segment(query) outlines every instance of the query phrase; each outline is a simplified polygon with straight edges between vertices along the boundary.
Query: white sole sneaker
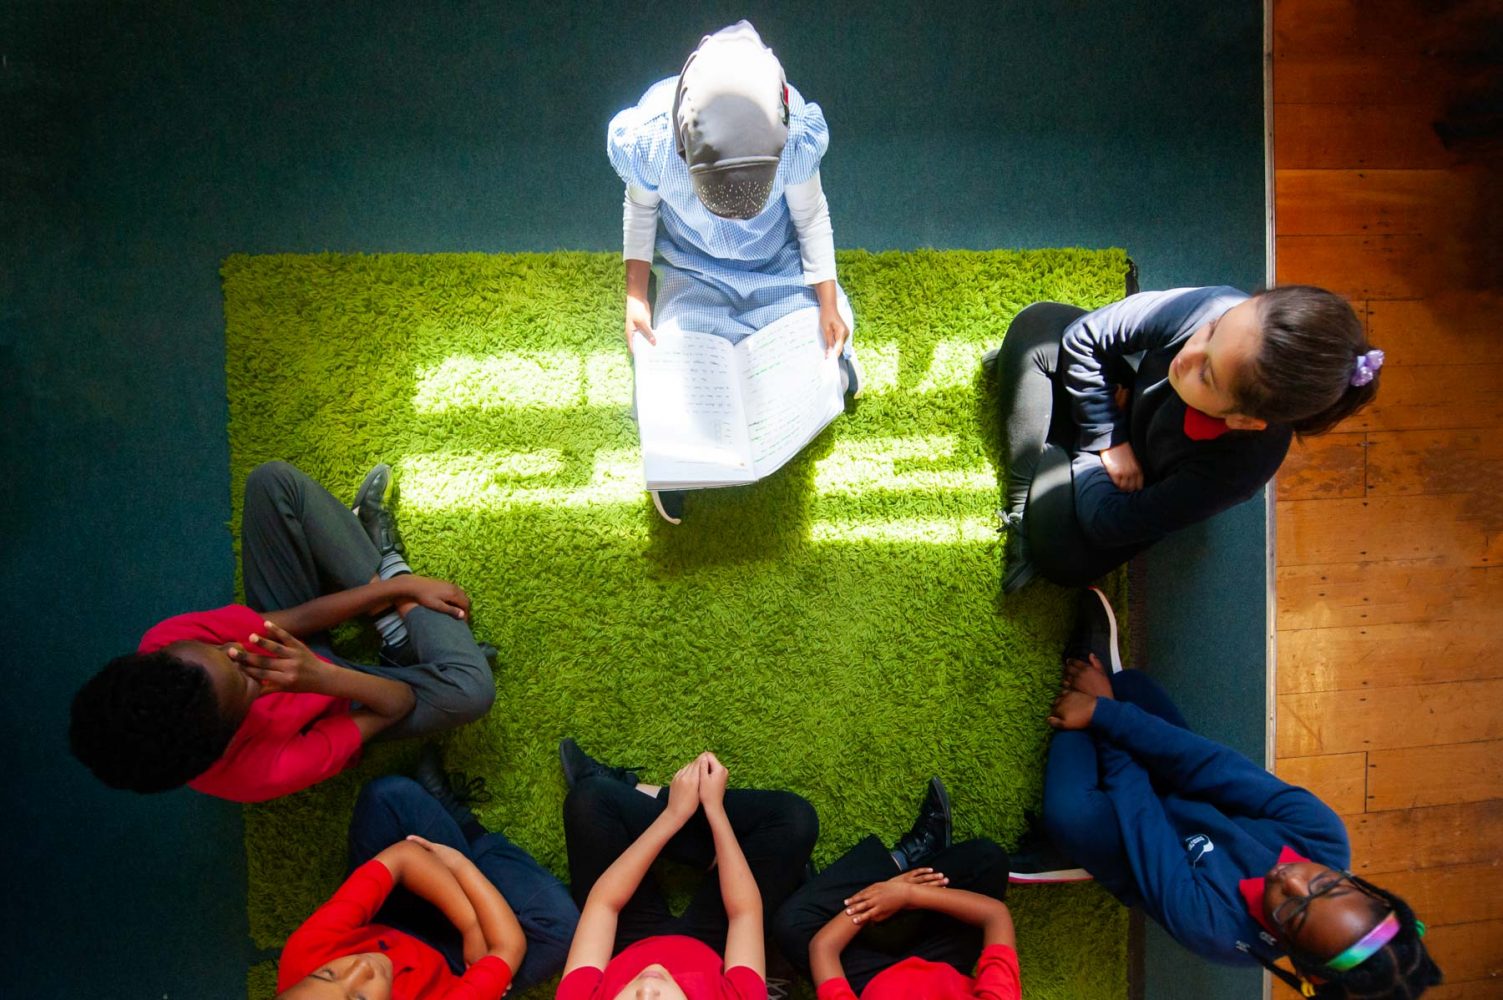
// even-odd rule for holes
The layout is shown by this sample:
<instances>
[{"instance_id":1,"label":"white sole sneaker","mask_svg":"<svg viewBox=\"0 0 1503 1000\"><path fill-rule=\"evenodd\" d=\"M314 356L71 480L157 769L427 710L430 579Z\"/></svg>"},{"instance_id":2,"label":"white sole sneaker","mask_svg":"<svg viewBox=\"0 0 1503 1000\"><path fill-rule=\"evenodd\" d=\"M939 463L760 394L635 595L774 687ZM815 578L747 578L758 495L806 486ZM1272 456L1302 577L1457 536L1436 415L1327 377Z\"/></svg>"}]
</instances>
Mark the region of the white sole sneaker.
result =
<instances>
[{"instance_id":1,"label":"white sole sneaker","mask_svg":"<svg viewBox=\"0 0 1503 1000\"><path fill-rule=\"evenodd\" d=\"M1109 668L1111 673L1121 672L1123 668L1119 646L1119 632L1117 620L1110 601L1100 588L1094 586L1086 588L1095 594L1103 608L1110 626L1110 640L1109 644L1110 656Z\"/></svg>"},{"instance_id":2,"label":"white sole sneaker","mask_svg":"<svg viewBox=\"0 0 1503 1000\"><path fill-rule=\"evenodd\" d=\"M1009 882L1015 884L1065 884L1090 881L1095 880L1084 868L1072 868L1053 871L1032 873L1009 873Z\"/></svg>"},{"instance_id":3,"label":"white sole sneaker","mask_svg":"<svg viewBox=\"0 0 1503 1000\"><path fill-rule=\"evenodd\" d=\"M665 509L662 502L659 491L649 491L655 508L658 514L667 522L674 525L678 525L682 523L680 518L671 516Z\"/></svg>"},{"instance_id":4,"label":"white sole sneaker","mask_svg":"<svg viewBox=\"0 0 1503 1000\"><path fill-rule=\"evenodd\" d=\"M844 363L842 371L843 383L843 395L849 394L852 399L861 399L865 386L865 378L864 371L854 353L841 359Z\"/></svg>"}]
</instances>

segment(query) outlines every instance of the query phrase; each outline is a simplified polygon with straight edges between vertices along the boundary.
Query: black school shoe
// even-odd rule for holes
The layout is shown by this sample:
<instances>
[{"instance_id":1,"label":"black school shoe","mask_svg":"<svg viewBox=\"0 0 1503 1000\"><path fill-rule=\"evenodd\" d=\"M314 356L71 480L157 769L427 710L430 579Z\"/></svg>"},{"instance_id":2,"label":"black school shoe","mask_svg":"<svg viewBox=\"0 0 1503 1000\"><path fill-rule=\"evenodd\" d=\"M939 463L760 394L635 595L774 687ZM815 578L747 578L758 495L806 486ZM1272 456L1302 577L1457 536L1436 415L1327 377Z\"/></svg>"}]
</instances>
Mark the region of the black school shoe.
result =
<instances>
[{"instance_id":1,"label":"black school shoe","mask_svg":"<svg viewBox=\"0 0 1503 1000\"><path fill-rule=\"evenodd\" d=\"M429 743L422 748L418 763L409 776L440 803L462 829L470 825L480 825L469 805L489 803L491 796L483 779L445 771L440 751L436 745Z\"/></svg>"},{"instance_id":2,"label":"black school shoe","mask_svg":"<svg viewBox=\"0 0 1503 1000\"><path fill-rule=\"evenodd\" d=\"M902 859L905 871L918 866L951 845L952 839L951 807L947 791L938 777L932 777L928 784L925 798L913 826L894 846L893 853Z\"/></svg>"},{"instance_id":3,"label":"black school shoe","mask_svg":"<svg viewBox=\"0 0 1503 1000\"><path fill-rule=\"evenodd\" d=\"M1004 571L1002 585L1005 594L1012 594L1022 589L1035 579L1037 571L1029 556L1028 540L1023 526L1024 515L1021 511L999 511L999 532L1004 532L1007 536L1004 552Z\"/></svg>"},{"instance_id":4,"label":"black school shoe","mask_svg":"<svg viewBox=\"0 0 1503 1000\"><path fill-rule=\"evenodd\" d=\"M406 552L391 509L396 499L392 469L387 463L381 463L372 468L367 474L356 494L352 509L378 551L383 556L393 550L405 558Z\"/></svg>"},{"instance_id":5,"label":"black school shoe","mask_svg":"<svg viewBox=\"0 0 1503 1000\"><path fill-rule=\"evenodd\" d=\"M634 786L639 783L639 778L635 771L622 767L605 765L585 753L573 738L566 737L559 742L559 755L567 786L572 789L578 782L590 777L600 776Z\"/></svg>"},{"instance_id":6,"label":"black school shoe","mask_svg":"<svg viewBox=\"0 0 1503 1000\"><path fill-rule=\"evenodd\" d=\"M1119 637L1117 621L1109 600L1099 588L1089 587L1082 591L1077 601L1076 625L1063 653L1065 659L1073 658L1086 660L1089 654L1094 653L1111 674L1123 670L1119 646Z\"/></svg>"},{"instance_id":7,"label":"black school shoe","mask_svg":"<svg viewBox=\"0 0 1503 1000\"><path fill-rule=\"evenodd\" d=\"M1031 816L1028 828L1015 851L1009 853L1009 882L1019 884L1061 884L1093 880L1091 874L1078 865L1056 846L1036 816Z\"/></svg>"}]
</instances>

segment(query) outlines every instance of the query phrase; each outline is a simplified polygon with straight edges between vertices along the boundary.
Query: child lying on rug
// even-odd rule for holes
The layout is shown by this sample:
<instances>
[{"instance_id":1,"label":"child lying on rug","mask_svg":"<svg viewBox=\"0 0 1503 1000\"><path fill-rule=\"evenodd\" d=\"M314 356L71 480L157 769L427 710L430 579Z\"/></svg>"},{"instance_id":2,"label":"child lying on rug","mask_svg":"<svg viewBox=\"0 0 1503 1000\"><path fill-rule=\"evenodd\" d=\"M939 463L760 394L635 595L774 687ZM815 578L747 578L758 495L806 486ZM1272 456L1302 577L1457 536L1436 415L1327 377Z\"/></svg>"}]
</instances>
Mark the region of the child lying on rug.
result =
<instances>
[{"instance_id":1,"label":"child lying on rug","mask_svg":"<svg viewBox=\"0 0 1503 1000\"><path fill-rule=\"evenodd\" d=\"M233 801L258 802L295 792L342 772L367 740L424 737L483 717L495 697L491 671L467 624L469 597L453 583L412 575L389 507L391 469L380 464L365 479L351 511L305 474L286 463L272 462L254 469L245 485L242 557L246 606L236 605L169 618L146 632L136 652L114 659L76 693L69 738L73 753L109 786L147 793L183 786ZM333 655L327 631L349 619L372 615L383 640L382 665L353 665Z\"/></svg>"},{"instance_id":2,"label":"child lying on rug","mask_svg":"<svg viewBox=\"0 0 1503 1000\"><path fill-rule=\"evenodd\" d=\"M1008 483L1004 519L1011 532L1004 588L1011 593L1038 575L1065 586L1084 586L1157 540L1247 499L1263 488L1281 464L1293 436L1322 434L1375 398L1383 354L1369 345L1361 323L1345 299L1317 287L1284 286L1250 296L1225 286L1137 294L1093 312L1057 303L1036 303L1017 314L997 355Z\"/></svg>"},{"instance_id":3,"label":"child lying on rug","mask_svg":"<svg viewBox=\"0 0 1503 1000\"><path fill-rule=\"evenodd\" d=\"M1022 996L1013 922L1004 900L1009 883L1008 856L994 842L978 839L951 846L949 800L942 783L934 777L914 827L889 851L874 835L860 841L839 860L801 887L776 914L774 930L781 951L815 981L820 1000L907 1000L917 997L1017 1000ZM884 922L904 911L910 911L897 941L878 941L862 930Z\"/></svg>"},{"instance_id":4,"label":"child lying on rug","mask_svg":"<svg viewBox=\"0 0 1503 1000\"><path fill-rule=\"evenodd\" d=\"M566 738L559 749L570 791L564 805L564 824L574 897L581 906L581 917L557 995L560 1000L604 1000L641 994L671 1000L767 1000L764 911L774 911L798 885L818 834L818 818L808 801L787 791L729 790L726 770L712 753L705 753L679 770L667 789L641 783L626 768L602 766ZM659 854L707 873L682 916L674 917L660 888L649 877L649 869Z\"/></svg>"},{"instance_id":5,"label":"child lying on rug","mask_svg":"<svg viewBox=\"0 0 1503 1000\"><path fill-rule=\"evenodd\" d=\"M781 64L750 23L742 21L706 36L677 75L655 83L634 106L617 113L608 127L607 150L611 163L626 185L623 213L626 302L624 331L629 350L636 334L655 344L653 320L736 342L795 311L816 306L827 353L840 352L847 392L860 394L860 373L849 341L854 319L846 296L837 283L832 226L818 168L830 140L822 110L786 83ZM683 513L683 490L652 493L659 514L678 525ZM647 285L656 250L658 273L657 301L649 305Z\"/></svg>"},{"instance_id":6,"label":"child lying on rug","mask_svg":"<svg viewBox=\"0 0 1503 1000\"><path fill-rule=\"evenodd\" d=\"M349 828L350 874L339 890L288 939L279 961L279 1000L499 1000L511 986L521 991L555 974L561 967L578 918L578 911L562 883L501 834L488 832L449 785L436 750L429 747L414 777L387 776L366 784L356 804Z\"/></svg>"},{"instance_id":7,"label":"child lying on rug","mask_svg":"<svg viewBox=\"0 0 1503 1000\"><path fill-rule=\"evenodd\" d=\"M1047 721L1055 728L1046 764L1044 820L1055 843L1125 905L1139 906L1189 951L1226 964L1260 965L1304 995L1326 998L1414 998L1442 980L1421 939L1426 930L1403 900L1351 874L1349 838L1339 816L1307 790L1287 784L1232 749L1192 733L1165 691L1139 670L1108 671L1103 665L1119 663L1110 608L1099 591L1085 591L1077 624L1065 656L1064 685ZM1292 959L1294 974L1274 964L1281 955Z\"/></svg>"}]
</instances>

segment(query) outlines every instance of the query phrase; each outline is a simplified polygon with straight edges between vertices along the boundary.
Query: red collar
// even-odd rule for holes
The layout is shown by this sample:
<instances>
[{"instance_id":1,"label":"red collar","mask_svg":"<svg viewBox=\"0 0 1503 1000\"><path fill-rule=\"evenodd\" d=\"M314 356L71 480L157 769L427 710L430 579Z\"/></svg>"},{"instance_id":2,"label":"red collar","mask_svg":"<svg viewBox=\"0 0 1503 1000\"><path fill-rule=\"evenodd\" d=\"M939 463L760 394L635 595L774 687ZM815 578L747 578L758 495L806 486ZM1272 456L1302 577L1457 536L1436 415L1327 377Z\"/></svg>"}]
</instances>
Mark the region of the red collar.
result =
<instances>
[{"instance_id":1,"label":"red collar","mask_svg":"<svg viewBox=\"0 0 1503 1000\"><path fill-rule=\"evenodd\" d=\"M1184 431L1187 437L1195 441L1203 441L1212 440L1227 432L1229 428L1224 420L1210 416L1194 408L1187 405L1184 421Z\"/></svg>"},{"instance_id":2,"label":"red collar","mask_svg":"<svg viewBox=\"0 0 1503 1000\"><path fill-rule=\"evenodd\" d=\"M1251 916L1268 932L1277 936L1275 929L1269 923L1264 913L1263 899L1265 888L1265 877L1260 876L1239 881L1238 887ZM1302 863L1310 861L1286 845L1282 847L1277 860L1277 864Z\"/></svg>"}]
</instances>

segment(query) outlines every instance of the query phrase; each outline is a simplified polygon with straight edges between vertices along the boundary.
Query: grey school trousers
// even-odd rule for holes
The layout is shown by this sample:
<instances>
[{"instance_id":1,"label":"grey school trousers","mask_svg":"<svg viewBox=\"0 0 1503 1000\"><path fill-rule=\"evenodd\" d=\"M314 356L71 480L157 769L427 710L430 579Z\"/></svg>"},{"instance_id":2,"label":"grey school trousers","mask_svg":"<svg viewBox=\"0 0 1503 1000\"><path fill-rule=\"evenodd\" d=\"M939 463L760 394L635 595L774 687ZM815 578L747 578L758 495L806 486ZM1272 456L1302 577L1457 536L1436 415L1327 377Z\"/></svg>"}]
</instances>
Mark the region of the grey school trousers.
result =
<instances>
[{"instance_id":1,"label":"grey school trousers","mask_svg":"<svg viewBox=\"0 0 1503 1000\"><path fill-rule=\"evenodd\" d=\"M242 560L246 601L251 608L262 612L288 609L321 596L364 585L375 575L381 556L353 512L310 477L287 462L275 461L258 466L247 477L242 530ZM357 664L333 655L327 635L304 637L312 649L331 661L366 673L403 681L412 687L417 703L407 717L380 733L380 739L400 739L426 736L463 725L487 714L496 694L491 671L466 622L424 607L415 607L404 619L418 662L409 666Z\"/></svg>"}]
</instances>

